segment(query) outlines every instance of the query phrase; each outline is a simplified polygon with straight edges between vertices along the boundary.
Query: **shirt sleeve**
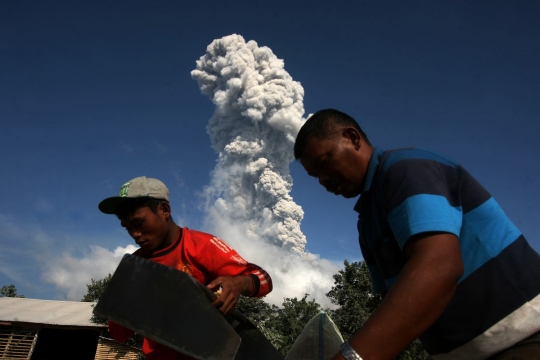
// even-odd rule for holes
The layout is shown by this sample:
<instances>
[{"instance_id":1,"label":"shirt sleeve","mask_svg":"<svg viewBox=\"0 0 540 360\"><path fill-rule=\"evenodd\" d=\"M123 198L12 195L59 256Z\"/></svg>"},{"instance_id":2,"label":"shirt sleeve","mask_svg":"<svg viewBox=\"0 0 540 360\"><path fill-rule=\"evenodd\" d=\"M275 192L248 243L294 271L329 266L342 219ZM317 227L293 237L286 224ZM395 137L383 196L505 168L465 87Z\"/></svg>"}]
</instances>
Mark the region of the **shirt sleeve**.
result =
<instances>
[{"instance_id":1,"label":"shirt sleeve","mask_svg":"<svg viewBox=\"0 0 540 360\"><path fill-rule=\"evenodd\" d=\"M383 181L383 202L388 214L388 222L399 245L402 249L411 236L421 233L434 231L452 233L459 237L462 223L462 208L459 193L459 173L456 167L450 164L446 164L430 159L407 159L395 163L385 171Z\"/></svg>"},{"instance_id":2,"label":"shirt sleeve","mask_svg":"<svg viewBox=\"0 0 540 360\"><path fill-rule=\"evenodd\" d=\"M261 297L266 295L271 292L273 287L271 278L267 272L256 264L249 263L224 241L214 236L207 242L202 251L199 259L201 267L205 268L209 275L214 278L221 276L249 276L253 282L254 292L248 296L255 297Z\"/></svg>"},{"instance_id":3,"label":"shirt sleeve","mask_svg":"<svg viewBox=\"0 0 540 360\"><path fill-rule=\"evenodd\" d=\"M109 320L108 322L109 332L112 338L117 341L120 342L124 342L126 341L134 335L134 331L133 331L113 322Z\"/></svg>"}]
</instances>

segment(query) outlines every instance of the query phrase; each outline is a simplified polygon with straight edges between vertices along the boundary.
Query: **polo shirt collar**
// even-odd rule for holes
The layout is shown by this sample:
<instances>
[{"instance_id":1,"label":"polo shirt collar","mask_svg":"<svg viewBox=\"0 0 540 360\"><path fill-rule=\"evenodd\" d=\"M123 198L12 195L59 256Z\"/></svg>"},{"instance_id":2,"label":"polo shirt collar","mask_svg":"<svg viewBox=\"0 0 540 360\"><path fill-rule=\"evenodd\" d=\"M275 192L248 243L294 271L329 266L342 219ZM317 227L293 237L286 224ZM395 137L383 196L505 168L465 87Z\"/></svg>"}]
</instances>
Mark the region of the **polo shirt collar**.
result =
<instances>
[{"instance_id":1,"label":"polo shirt collar","mask_svg":"<svg viewBox=\"0 0 540 360\"><path fill-rule=\"evenodd\" d=\"M373 152L371 156L365 178L365 182L364 187L362 193L369 191L371 188L373 179L376 171L380 163L380 160L384 152L383 148L376 147ZM360 208L361 196L360 197L356 204L354 208L355 211L359 212Z\"/></svg>"}]
</instances>

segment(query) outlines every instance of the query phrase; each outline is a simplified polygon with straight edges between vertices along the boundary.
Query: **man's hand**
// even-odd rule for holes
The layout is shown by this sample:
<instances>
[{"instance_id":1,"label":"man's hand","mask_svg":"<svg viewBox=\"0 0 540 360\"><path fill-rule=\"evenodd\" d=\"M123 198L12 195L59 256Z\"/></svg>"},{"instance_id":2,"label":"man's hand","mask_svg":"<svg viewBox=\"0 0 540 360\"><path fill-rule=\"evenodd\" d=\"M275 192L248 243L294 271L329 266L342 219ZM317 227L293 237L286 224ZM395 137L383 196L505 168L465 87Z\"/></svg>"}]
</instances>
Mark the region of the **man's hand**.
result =
<instances>
[{"instance_id":1,"label":"man's hand","mask_svg":"<svg viewBox=\"0 0 540 360\"><path fill-rule=\"evenodd\" d=\"M215 292L221 285L222 291L218 298L212 304L222 313L226 315L234 309L239 300L240 294L247 295L251 294L254 291L252 279L248 276L240 276L232 277L220 276L212 281L206 286Z\"/></svg>"},{"instance_id":2,"label":"man's hand","mask_svg":"<svg viewBox=\"0 0 540 360\"><path fill-rule=\"evenodd\" d=\"M393 359L405 346L413 341L427 329L442 313L450 301L456 289L458 281L463 273L463 267L458 238L454 235L446 233L423 233L411 238L406 245L404 250L411 257L400 273L396 282L385 297L378 309L372 314L365 324L349 341L351 345L364 360L381 359ZM342 360L342 356L338 353L331 360Z\"/></svg>"}]
</instances>

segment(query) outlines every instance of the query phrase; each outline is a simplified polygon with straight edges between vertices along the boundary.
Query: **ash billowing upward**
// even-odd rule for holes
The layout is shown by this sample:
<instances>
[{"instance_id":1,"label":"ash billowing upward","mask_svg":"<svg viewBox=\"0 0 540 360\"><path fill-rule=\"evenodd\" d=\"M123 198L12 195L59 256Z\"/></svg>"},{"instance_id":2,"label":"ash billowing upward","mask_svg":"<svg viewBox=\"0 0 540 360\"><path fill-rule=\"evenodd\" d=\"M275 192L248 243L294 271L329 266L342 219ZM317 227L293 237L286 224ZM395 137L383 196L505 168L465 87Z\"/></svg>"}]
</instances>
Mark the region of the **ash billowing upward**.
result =
<instances>
[{"instance_id":1,"label":"ash billowing upward","mask_svg":"<svg viewBox=\"0 0 540 360\"><path fill-rule=\"evenodd\" d=\"M196 69L190 73L198 83L202 93L210 97L216 108L206 128L213 147L219 155L210 183L205 189L207 216L205 220L207 228L225 239L249 261L259 264L271 274L274 284L274 291L267 296L267 301L280 305L284 297L301 297L307 292L323 306L333 306L325 295L333 284L332 275L338 271L336 264L305 251L306 239L299 226L304 214L302 208L294 202L291 196L292 178L289 173L289 165L294 159L293 152L294 140L303 122L303 89L284 69L284 62L276 57L268 47L259 47L253 40L246 43L240 35L231 35L213 41L207 48L207 53L197 61Z\"/></svg>"},{"instance_id":2,"label":"ash billowing upward","mask_svg":"<svg viewBox=\"0 0 540 360\"><path fill-rule=\"evenodd\" d=\"M293 158L293 146L295 137L303 122L303 89L284 69L284 62L276 57L268 47L258 47L255 41L246 42L240 35L231 35L215 41L208 46L206 54L197 61L196 69L192 71L192 77L197 80L203 94L208 95L217 107L207 126L213 147L219 154L218 163L214 172L214 179L210 188L219 212L234 221L248 222L248 234L259 236L266 241L300 253L304 251L306 240L300 229L303 212L290 195L292 181L288 167Z\"/></svg>"}]
</instances>

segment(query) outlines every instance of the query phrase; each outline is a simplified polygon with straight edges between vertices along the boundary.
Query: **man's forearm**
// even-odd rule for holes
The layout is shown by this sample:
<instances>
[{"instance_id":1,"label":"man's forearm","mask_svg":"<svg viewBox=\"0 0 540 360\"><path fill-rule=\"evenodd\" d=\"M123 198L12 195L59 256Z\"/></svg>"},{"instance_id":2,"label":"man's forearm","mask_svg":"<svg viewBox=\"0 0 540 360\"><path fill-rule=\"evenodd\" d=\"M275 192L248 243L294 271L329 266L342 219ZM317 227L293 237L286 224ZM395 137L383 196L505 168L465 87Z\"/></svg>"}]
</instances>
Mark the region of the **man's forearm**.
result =
<instances>
[{"instance_id":1,"label":"man's forearm","mask_svg":"<svg viewBox=\"0 0 540 360\"><path fill-rule=\"evenodd\" d=\"M351 338L349 342L359 355L365 360L392 359L404 348L431 326L442 313L451 299L456 289L458 281L463 271L458 241L454 235L442 234L435 237L426 238L425 247L419 246L401 272L396 282L388 293L379 307L372 315L361 329ZM339 354L333 359L342 359Z\"/></svg>"}]
</instances>

